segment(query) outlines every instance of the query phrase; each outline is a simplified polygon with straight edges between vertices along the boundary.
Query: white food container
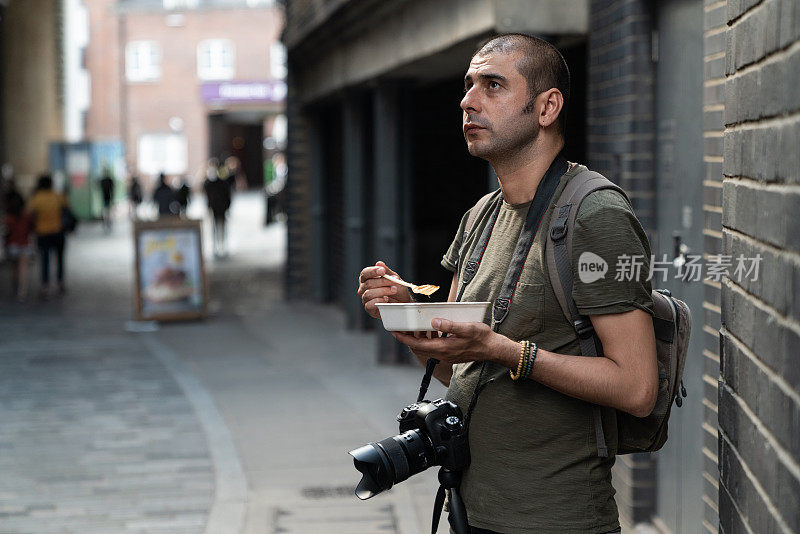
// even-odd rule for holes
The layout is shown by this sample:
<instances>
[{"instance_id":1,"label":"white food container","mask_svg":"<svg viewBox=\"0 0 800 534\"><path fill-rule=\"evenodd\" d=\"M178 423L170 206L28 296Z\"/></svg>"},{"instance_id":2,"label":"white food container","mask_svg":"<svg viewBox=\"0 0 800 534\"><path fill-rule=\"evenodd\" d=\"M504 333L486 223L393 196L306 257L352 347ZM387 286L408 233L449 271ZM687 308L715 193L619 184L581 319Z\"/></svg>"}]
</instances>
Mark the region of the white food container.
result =
<instances>
[{"instance_id":1,"label":"white food container","mask_svg":"<svg viewBox=\"0 0 800 534\"><path fill-rule=\"evenodd\" d=\"M440 303L376 303L380 312L384 328L389 331L429 331L434 330L431 325L432 319L437 318L449 319L455 322L482 322L490 302L444 302Z\"/></svg>"}]
</instances>

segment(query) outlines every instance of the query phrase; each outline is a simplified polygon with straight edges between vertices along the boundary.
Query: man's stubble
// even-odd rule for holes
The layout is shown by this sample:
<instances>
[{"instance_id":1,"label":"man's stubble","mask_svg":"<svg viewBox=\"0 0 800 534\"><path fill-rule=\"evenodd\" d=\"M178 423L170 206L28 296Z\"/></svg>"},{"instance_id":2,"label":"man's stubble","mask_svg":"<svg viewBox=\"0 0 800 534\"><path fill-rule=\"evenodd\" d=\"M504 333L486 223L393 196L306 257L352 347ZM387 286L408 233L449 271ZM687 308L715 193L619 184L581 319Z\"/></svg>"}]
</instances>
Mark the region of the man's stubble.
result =
<instances>
[{"instance_id":1,"label":"man's stubble","mask_svg":"<svg viewBox=\"0 0 800 534\"><path fill-rule=\"evenodd\" d=\"M485 127L491 135L489 142L484 147L476 147L470 151L471 155L493 162L503 161L517 157L519 153L532 145L536 140L540 132L540 126L537 120L532 115L534 111L533 99L521 111L513 120L497 128L486 120L473 120L471 115L468 115L468 120Z\"/></svg>"}]
</instances>

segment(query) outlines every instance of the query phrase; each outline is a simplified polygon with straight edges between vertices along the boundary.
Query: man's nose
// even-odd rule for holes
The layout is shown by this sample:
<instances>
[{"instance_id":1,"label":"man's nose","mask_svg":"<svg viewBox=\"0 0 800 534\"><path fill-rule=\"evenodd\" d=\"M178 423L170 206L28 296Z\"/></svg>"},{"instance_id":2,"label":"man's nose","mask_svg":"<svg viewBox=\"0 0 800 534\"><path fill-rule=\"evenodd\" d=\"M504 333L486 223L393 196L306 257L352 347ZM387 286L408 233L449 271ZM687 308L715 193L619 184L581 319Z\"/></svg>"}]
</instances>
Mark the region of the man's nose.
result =
<instances>
[{"instance_id":1,"label":"man's nose","mask_svg":"<svg viewBox=\"0 0 800 534\"><path fill-rule=\"evenodd\" d=\"M479 112L478 106L478 100L475 96L474 87L468 90L464 95L460 103L461 109L466 112Z\"/></svg>"}]
</instances>

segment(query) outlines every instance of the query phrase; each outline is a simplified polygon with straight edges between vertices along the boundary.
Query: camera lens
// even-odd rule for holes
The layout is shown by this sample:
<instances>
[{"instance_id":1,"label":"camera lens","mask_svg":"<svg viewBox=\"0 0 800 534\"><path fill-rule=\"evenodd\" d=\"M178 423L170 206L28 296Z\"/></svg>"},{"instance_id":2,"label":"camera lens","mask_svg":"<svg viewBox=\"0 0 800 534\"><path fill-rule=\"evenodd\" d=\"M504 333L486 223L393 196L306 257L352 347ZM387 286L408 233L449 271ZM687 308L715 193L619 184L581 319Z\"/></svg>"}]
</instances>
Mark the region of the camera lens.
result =
<instances>
[{"instance_id":1,"label":"camera lens","mask_svg":"<svg viewBox=\"0 0 800 534\"><path fill-rule=\"evenodd\" d=\"M389 488L393 485L393 477L392 470L386 455L380 447L374 443L370 443L348 453L354 457L354 464L357 470L363 475L355 491L357 497L363 501Z\"/></svg>"},{"instance_id":2,"label":"camera lens","mask_svg":"<svg viewBox=\"0 0 800 534\"><path fill-rule=\"evenodd\" d=\"M383 491L391 488L393 484L401 482L413 475L418 473L432 465L434 458L432 447L428 441L416 430L410 430L405 433L387 438L376 443L373 442L349 452L354 458L354 464L356 468L363 476L356 489L356 495L363 500L367 499Z\"/></svg>"}]
</instances>

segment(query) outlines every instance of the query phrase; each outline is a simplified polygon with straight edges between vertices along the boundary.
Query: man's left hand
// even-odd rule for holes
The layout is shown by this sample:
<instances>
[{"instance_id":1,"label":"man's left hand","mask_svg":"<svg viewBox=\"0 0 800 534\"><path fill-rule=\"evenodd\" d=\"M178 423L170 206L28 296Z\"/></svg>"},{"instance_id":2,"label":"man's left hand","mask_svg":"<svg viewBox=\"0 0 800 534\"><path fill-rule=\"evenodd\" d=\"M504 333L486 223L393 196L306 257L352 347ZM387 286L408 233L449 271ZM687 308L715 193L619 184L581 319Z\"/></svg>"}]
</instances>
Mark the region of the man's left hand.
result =
<instances>
[{"instance_id":1,"label":"man's left hand","mask_svg":"<svg viewBox=\"0 0 800 534\"><path fill-rule=\"evenodd\" d=\"M504 340L511 341L506 338L492 331L489 326L481 322L455 322L445 319L433 319L432 324L432 329L448 334L450 337L434 337L430 339L415 336L408 333L392 332L393 336L399 341L407 346L418 355L428 358L435 358L444 363L461 363L473 361L494 360Z\"/></svg>"}]
</instances>

